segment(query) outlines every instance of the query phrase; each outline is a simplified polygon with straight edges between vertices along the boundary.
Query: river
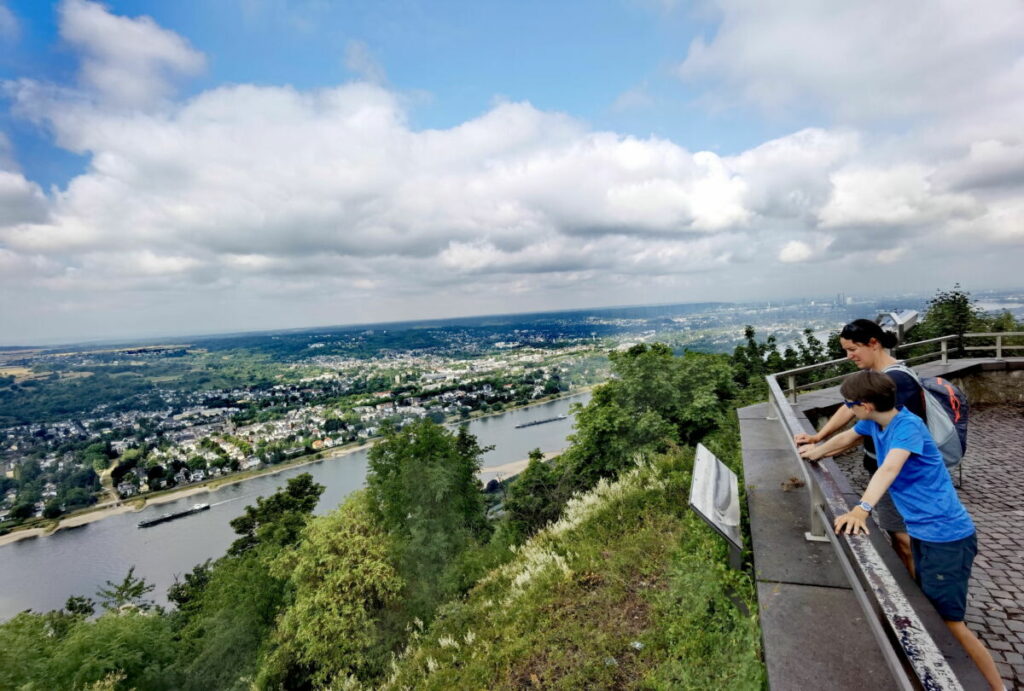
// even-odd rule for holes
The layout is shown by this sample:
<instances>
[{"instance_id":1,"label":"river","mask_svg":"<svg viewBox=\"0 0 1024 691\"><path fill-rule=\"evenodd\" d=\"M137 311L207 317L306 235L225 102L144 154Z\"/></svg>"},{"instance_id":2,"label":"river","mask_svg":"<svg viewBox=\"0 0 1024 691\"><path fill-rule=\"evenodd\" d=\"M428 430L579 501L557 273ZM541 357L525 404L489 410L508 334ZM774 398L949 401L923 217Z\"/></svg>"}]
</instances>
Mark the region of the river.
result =
<instances>
[{"instance_id":1,"label":"river","mask_svg":"<svg viewBox=\"0 0 1024 691\"><path fill-rule=\"evenodd\" d=\"M366 450L256 478L133 513L115 515L80 527L62 530L49 536L23 540L0 547L0 622L28 608L38 611L60 608L70 595L92 596L107 580L120 581L133 564L136 574L156 586L150 597L166 605L166 592L176 576L188 572L196 564L222 555L236 536L228 524L258 497L272 494L290 478L307 471L326 488L315 511L320 515L335 509L348 494L364 485L367 466ZM572 418L518 429L517 424L569 414L570 403L590 400L586 393L469 422L469 428L481 445L496 447L482 457L484 468L498 466L526 458L530 450L539 448L546 453L559 451L567 447L566 436L572 432ZM138 521L187 508L196 502L211 503L210 510L145 529L137 528ZM497 474L485 471L480 474L485 482Z\"/></svg>"}]
</instances>

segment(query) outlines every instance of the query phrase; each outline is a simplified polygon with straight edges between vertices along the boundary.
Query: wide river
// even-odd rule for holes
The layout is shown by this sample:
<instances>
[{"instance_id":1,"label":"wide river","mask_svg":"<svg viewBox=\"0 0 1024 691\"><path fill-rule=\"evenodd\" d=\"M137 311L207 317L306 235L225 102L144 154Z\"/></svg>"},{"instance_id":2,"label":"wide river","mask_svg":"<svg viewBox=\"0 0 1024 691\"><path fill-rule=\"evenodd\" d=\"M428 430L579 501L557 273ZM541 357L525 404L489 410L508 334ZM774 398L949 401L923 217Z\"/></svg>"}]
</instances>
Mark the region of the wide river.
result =
<instances>
[{"instance_id":1,"label":"wide river","mask_svg":"<svg viewBox=\"0 0 1024 691\"><path fill-rule=\"evenodd\" d=\"M50 536L24 540L0 547L0 622L28 608L38 611L60 608L70 595L93 596L108 580L120 581L133 564L137 574L156 586L151 598L166 604L166 592L176 575L182 575L204 560L221 556L236 537L228 522L242 513L246 505L255 503L257 497L272 494L290 478L307 471L326 488L315 511L320 515L335 509L348 494L364 485L367 466L367 450L357 452L241 482L134 513L118 514L77 528L62 530ZM572 429L572 415L563 420L517 429L516 424L569 414L570 403L590 400L587 393L469 422L469 428L482 446L495 445L495 449L482 456L483 467L493 467L525 459L531 449L539 448L546 453L564 449ZM145 529L137 528L138 521L187 508L196 502L211 503L210 510ZM486 471L480 474L485 482L496 474Z\"/></svg>"}]
</instances>

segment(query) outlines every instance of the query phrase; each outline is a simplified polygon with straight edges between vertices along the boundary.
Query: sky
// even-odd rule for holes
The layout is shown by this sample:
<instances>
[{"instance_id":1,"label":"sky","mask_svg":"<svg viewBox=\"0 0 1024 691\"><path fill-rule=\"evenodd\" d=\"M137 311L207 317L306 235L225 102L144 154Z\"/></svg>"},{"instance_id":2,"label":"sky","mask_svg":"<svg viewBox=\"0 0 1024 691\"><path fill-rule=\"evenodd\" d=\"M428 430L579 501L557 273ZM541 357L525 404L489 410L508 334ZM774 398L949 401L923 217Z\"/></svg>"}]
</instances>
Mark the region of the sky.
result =
<instances>
[{"instance_id":1,"label":"sky","mask_svg":"<svg viewBox=\"0 0 1024 691\"><path fill-rule=\"evenodd\" d=\"M0 0L0 345L240 331L632 304L933 292L960 284L969 290L1021 287L1024 250L1024 5L1017 0L862 0L672 0L468 1L190 0Z\"/></svg>"}]
</instances>

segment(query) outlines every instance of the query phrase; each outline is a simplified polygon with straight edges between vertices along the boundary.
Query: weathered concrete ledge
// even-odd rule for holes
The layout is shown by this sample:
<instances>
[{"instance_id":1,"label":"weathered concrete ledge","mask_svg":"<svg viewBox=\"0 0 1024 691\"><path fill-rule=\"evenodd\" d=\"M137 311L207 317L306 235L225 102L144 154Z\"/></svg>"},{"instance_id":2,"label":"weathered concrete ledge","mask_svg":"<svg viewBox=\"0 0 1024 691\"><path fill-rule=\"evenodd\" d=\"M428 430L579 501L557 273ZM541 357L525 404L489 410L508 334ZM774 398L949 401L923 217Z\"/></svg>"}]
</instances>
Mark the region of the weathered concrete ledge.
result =
<instances>
[{"instance_id":1,"label":"weathered concrete ledge","mask_svg":"<svg viewBox=\"0 0 1024 691\"><path fill-rule=\"evenodd\" d=\"M768 403L738 409L746 490L766 666L770 688L778 690L817 688L844 689L899 689L889 669L831 544L805 541L804 534L809 528L809 490L801 485L803 475L780 422L769 418ZM985 688L984 680L891 550L881 532L875 529L869 537L965 689ZM954 360L947 364L931 363L915 367L920 374L946 377L967 389L973 402L987 402L986 390L999 397L1006 391L997 379L1010 374L1016 380L1024 370L1024 357L1001 360ZM809 433L841 403L837 386L801 395L793 408ZM840 483L850 506L860 498L831 459L824 462Z\"/></svg>"}]
</instances>

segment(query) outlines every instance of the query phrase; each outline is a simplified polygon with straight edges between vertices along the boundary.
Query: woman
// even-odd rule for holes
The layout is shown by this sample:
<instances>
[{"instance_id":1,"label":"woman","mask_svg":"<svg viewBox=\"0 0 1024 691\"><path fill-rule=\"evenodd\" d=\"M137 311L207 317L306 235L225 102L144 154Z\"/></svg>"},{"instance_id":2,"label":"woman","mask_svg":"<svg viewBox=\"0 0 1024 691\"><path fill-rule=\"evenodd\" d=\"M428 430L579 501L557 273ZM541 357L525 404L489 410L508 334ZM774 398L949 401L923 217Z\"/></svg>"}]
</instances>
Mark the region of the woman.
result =
<instances>
[{"instance_id":1,"label":"woman","mask_svg":"<svg viewBox=\"0 0 1024 691\"><path fill-rule=\"evenodd\" d=\"M907 408L923 420L925 416L924 403L921 388L912 376L898 370L885 371L899 361L888 352L898 342L895 334L885 331L875 322L865 319L858 319L846 325L840 333L840 343L848 358L860 369L886 373L896 384L896 404L898 408ZM913 577L914 571L910 538L903 520L887 492L872 512L880 528L889 533L893 547ZM854 414L849 407L841 405L817 434L798 434L793 438L797 444L817 444L844 428L854 420ZM878 466L873 440L865 437L863 465L873 475Z\"/></svg>"}]
</instances>

